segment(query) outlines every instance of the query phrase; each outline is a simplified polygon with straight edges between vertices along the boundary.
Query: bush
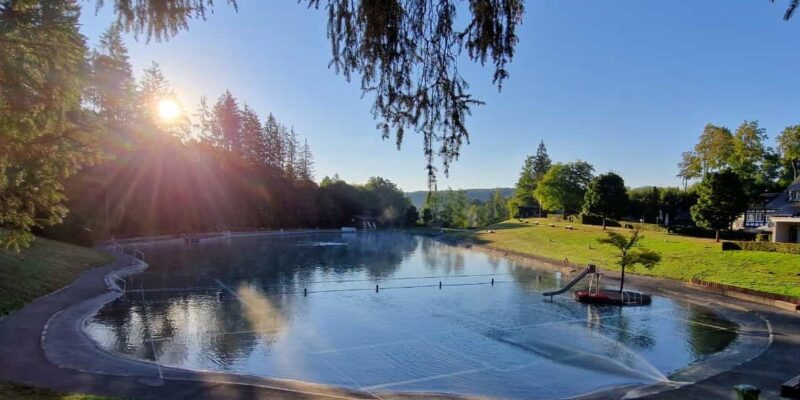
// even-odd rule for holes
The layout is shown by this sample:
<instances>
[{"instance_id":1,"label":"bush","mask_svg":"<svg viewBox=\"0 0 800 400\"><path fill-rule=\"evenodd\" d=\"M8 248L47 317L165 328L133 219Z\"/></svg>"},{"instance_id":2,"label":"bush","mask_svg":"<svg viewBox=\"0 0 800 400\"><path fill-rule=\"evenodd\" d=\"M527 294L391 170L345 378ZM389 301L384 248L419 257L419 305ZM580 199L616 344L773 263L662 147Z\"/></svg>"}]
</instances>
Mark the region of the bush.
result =
<instances>
[{"instance_id":1,"label":"bush","mask_svg":"<svg viewBox=\"0 0 800 400\"><path fill-rule=\"evenodd\" d=\"M602 226L603 222L603 218L599 216L586 214L581 214L577 216L577 222L581 224L587 225L591 225ZM606 226L611 227L621 227L620 222L610 219L606 219Z\"/></svg>"},{"instance_id":2,"label":"bush","mask_svg":"<svg viewBox=\"0 0 800 400\"><path fill-rule=\"evenodd\" d=\"M790 243L760 242L761 241L727 241L722 243L722 251L734 250L751 251L774 252L800 255L800 244Z\"/></svg>"},{"instance_id":3,"label":"bush","mask_svg":"<svg viewBox=\"0 0 800 400\"><path fill-rule=\"evenodd\" d=\"M679 226L677 227L671 227L671 232L681 235L705 238L715 238L715 231L698 227L693 227ZM743 231L720 231L720 238L724 240L741 241L751 241L755 240L755 234Z\"/></svg>"}]
</instances>

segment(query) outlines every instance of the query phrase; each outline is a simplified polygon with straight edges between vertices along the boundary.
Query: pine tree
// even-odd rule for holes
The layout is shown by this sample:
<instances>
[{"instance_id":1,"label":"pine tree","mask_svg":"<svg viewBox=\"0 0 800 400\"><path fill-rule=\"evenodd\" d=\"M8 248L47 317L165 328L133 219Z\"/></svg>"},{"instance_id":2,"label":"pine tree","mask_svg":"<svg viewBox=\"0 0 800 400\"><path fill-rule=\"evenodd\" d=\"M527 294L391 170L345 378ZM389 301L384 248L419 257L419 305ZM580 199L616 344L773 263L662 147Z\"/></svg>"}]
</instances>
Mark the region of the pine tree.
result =
<instances>
[{"instance_id":1,"label":"pine tree","mask_svg":"<svg viewBox=\"0 0 800 400\"><path fill-rule=\"evenodd\" d=\"M266 145L262 134L263 128L258 116L246 103L243 107L241 115L241 130L240 135L242 143L242 153L245 159L253 165L261 165L261 161Z\"/></svg>"},{"instance_id":2,"label":"pine tree","mask_svg":"<svg viewBox=\"0 0 800 400\"><path fill-rule=\"evenodd\" d=\"M223 149L234 153L238 155L242 155L242 142L241 137L242 119L241 112L236 100L233 96L230 91L226 91L219 98L212 111L214 124L212 131L215 142L219 143L219 147Z\"/></svg>"},{"instance_id":3,"label":"pine tree","mask_svg":"<svg viewBox=\"0 0 800 400\"><path fill-rule=\"evenodd\" d=\"M552 165L552 161L548 155L547 150L543 141L539 143L536 154L534 158L532 168L534 180L538 182L545 175Z\"/></svg>"},{"instance_id":4,"label":"pine tree","mask_svg":"<svg viewBox=\"0 0 800 400\"><path fill-rule=\"evenodd\" d=\"M298 174L300 179L305 181L309 181L313 180L313 156L310 149L307 139L304 140L300 153L298 169Z\"/></svg>"},{"instance_id":5,"label":"pine tree","mask_svg":"<svg viewBox=\"0 0 800 400\"><path fill-rule=\"evenodd\" d=\"M280 125L273 115L270 113L266 119L263 126L263 136L265 137L266 147L265 163L267 166L276 170L282 170L282 161L284 157L283 152L283 138Z\"/></svg>"},{"instance_id":6,"label":"pine tree","mask_svg":"<svg viewBox=\"0 0 800 400\"><path fill-rule=\"evenodd\" d=\"M85 89L86 63L87 50L83 36L78 32L80 7L73 1L51 1L33 5L28 2L0 1L0 80L2 88L0 92L0 246L8 248L26 247L33 239L31 228L59 223L68 211L64 206L63 180L97 158L95 142L101 127L81 107L81 96Z\"/></svg>"},{"instance_id":7,"label":"pine tree","mask_svg":"<svg viewBox=\"0 0 800 400\"><path fill-rule=\"evenodd\" d=\"M132 68L129 62L128 51L122 39L120 28L116 25L112 25L100 38L99 45L90 59L91 77L90 85L88 89L88 98L90 102L106 124L110 125L112 134L117 133L120 127L131 123L135 115L135 83L132 73Z\"/></svg>"},{"instance_id":8,"label":"pine tree","mask_svg":"<svg viewBox=\"0 0 800 400\"><path fill-rule=\"evenodd\" d=\"M297 169L298 163L298 157L300 148L298 139L293 127L287 130L284 126L283 131L283 139L284 149L283 170L287 177L294 179L298 179Z\"/></svg>"},{"instance_id":9,"label":"pine tree","mask_svg":"<svg viewBox=\"0 0 800 400\"><path fill-rule=\"evenodd\" d=\"M215 140L213 132L213 114L209 108L206 96L201 96L198 106L194 115L196 121L195 126L198 138L201 142L214 146L220 145Z\"/></svg>"}]
</instances>

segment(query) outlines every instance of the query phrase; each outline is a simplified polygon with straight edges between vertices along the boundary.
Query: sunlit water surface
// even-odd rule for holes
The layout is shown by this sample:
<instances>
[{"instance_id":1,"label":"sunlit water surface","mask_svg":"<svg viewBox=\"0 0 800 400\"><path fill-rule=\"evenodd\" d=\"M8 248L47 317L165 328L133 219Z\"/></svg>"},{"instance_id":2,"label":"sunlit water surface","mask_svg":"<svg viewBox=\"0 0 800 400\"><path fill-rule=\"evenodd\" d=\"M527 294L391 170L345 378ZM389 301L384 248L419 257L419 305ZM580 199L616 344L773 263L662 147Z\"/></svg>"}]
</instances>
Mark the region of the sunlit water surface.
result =
<instances>
[{"instance_id":1,"label":"sunlit water surface","mask_svg":"<svg viewBox=\"0 0 800 400\"><path fill-rule=\"evenodd\" d=\"M565 295L546 302L540 292L560 286L570 279L555 272L478 251L450 246L430 239L399 233L382 232L350 234L326 233L228 239L196 245L166 244L144 247L151 268L128 279L126 296L102 308L89 322L88 332L106 350L170 366L303 380L371 391L418 391L481 395L519 399L568 397L616 385L655 382L672 372L723 349L736 337L734 326L704 308L657 296L648 307L600 307L578 304Z\"/></svg>"}]
</instances>

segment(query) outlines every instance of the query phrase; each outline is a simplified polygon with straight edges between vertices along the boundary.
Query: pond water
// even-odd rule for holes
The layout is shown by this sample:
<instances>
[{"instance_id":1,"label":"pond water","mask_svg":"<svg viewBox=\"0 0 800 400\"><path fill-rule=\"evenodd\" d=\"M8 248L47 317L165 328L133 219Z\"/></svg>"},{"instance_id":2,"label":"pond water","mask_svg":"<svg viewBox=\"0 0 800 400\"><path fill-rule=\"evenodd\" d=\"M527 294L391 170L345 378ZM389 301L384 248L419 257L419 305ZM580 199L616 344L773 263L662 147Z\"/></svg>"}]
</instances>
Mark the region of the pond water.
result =
<instances>
[{"instance_id":1,"label":"pond water","mask_svg":"<svg viewBox=\"0 0 800 400\"><path fill-rule=\"evenodd\" d=\"M725 348L736 336L736 326L705 308L656 296L649 307L601 307L580 304L563 295L546 301L540 292L556 288L571 279L554 271L471 249L456 247L423 237L386 231L354 234L323 233L226 239L194 245L167 243L144 247L150 269L128 278L125 296L105 306L88 321L87 332L107 351L171 366L309 381L376 392L391 391L438 392L520 399L569 397L617 385L663 381L672 372Z\"/></svg>"}]
</instances>

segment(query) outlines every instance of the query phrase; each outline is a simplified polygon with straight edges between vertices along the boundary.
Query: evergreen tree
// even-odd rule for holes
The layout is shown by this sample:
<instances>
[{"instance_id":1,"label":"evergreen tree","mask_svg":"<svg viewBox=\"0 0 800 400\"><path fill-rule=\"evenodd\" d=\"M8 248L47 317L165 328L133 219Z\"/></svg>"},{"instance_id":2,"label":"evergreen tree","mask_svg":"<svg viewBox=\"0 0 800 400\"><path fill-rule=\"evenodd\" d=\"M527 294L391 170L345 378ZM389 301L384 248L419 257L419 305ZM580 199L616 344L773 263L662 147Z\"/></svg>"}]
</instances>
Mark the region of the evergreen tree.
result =
<instances>
[{"instance_id":1,"label":"evergreen tree","mask_svg":"<svg viewBox=\"0 0 800 400\"><path fill-rule=\"evenodd\" d=\"M201 96L198 106L195 113L195 128L197 132L198 139L202 142L214 146L221 146L215 139L214 134L214 116L209 107L205 96Z\"/></svg>"},{"instance_id":2,"label":"evergreen tree","mask_svg":"<svg viewBox=\"0 0 800 400\"><path fill-rule=\"evenodd\" d=\"M265 164L272 169L280 171L282 168L284 156L284 146L283 141L282 128L273 115L270 113L266 119L263 126L263 136L265 137L266 147Z\"/></svg>"},{"instance_id":3,"label":"evergreen tree","mask_svg":"<svg viewBox=\"0 0 800 400\"><path fill-rule=\"evenodd\" d=\"M313 156L310 149L307 139L304 140L300 154L298 166L298 175L301 180L309 181L313 180Z\"/></svg>"},{"instance_id":4,"label":"evergreen tree","mask_svg":"<svg viewBox=\"0 0 800 400\"><path fill-rule=\"evenodd\" d=\"M552 161L548 155L547 150L543 141L539 143L536 154L534 158L532 168L534 180L537 182L540 181L550 168L552 165Z\"/></svg>"},{"instance_id":5,"label":"evergreen tree","mask_svg":"<svg viewBox=\"0 0 800 400\"><path fill-rule=\"evenodd\" d=\"M213 118L212 131L215 142L219 144L222 149L232 152L237 155L242 155L242 140L241 136L242 126L242 114L237 102L230 91L226 91L219 98L213 109Z\"/></svg>"},{"instance_id":6,"label":"evergreen tree","mask_svg":"<svg viewBox=\"0 0 800 400\"><path fill-rule=\"evenodd\" d=\"M298 173L297 171L300 146L298 138L293 128L287 129L282 126L282 141L284 146L284 150L283 154L284 158L282 163L284 174L291 179L298 179Z\"/></svg>"},{"instance_id":7,"label":"evergreen tree","mask_svg":"<svg viewBox=\"0 0 800 400\"><path fill-rule=\"evenodd\" d=\"M26 247L33 239L30 230L35 227L46 226L59 223L68 211L64 206L63 180L96 159L97 153L95 142L101 127L80 107L85 86L87 50L84 37L78 32L80 7L73 1L52 1L36 3L3 0L0 4L0 115L0 246L8 248Z\"/></svg>"},{"instance_id":8,"label":"evergreen tree","mask_svg":"<svg viewBox=\"0 0 800 400\"><path fill-rule=\"evenodd\" d=\"M122 40L120 28L116 25L112 25L106 32L101 35L98 48L93 53L90 60L91 70L91 80L88 89L88 99L106 124L111 128L111 133L119 137L119 130L124 126L132 123L136 112L135 83L129 61L127 48Z\"/></svg>"},{"instance_id":9,"label":"evergreen tree","mask_svg":"<svg viewBox=\"0 0 800 400\"><path fill-rule=\"evenodd\" d=\"M242 146L242 154L245 160L252 165L262 165L261 161L266 150L266 143L262 134L263 127L257 114L245 103L241 113L241 130L240 135Z\"/></svg>"}]
</instances>

